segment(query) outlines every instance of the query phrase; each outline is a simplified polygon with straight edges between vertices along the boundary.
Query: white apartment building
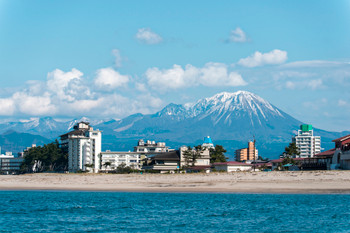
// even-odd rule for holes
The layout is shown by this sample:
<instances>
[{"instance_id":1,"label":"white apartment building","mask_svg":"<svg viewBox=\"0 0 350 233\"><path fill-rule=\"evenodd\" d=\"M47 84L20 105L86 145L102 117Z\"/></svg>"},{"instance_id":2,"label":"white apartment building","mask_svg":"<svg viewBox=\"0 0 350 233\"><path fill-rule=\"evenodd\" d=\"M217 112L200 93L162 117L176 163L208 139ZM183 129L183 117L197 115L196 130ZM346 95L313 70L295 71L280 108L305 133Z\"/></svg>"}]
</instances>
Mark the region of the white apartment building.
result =
<instances>
[{"instance_id":1,"label":"white apartment building","mask_svg":"<svg viewBox=\"0 0 350 233\"><path fill-rule=\"evenodd\" d=\"M116 170L119 165L126 164L124 165L135 169L140 169L141 167L141 161L144 157L145 156L137 152L115 152L107 151L105 152L101 152L101 166L100 170L103 171L109 171Z\"/></svg>"},{"instance_id":2,"label":"white apartment building","mask_svg":"<svg viewBox=\"0 0 350 233\"><path fill-rule=\"evenodd\" d=\"M95 130L86 122L81 122L74 125L74 130L61 136L61 146L64 151L68 152L68 171L71 172L83 171L98 172L100 166L100 162L99 155L101 151L101 131Z\"/></svg>"},{"instance_id":3,"label":"white apartment building","mask_svg":"<svg viewBox=\"0 0 350 233\"><path fill-rule=\"evenodd\" d=\"M305 124L300 126L300 131L299 129L297 135L294 136L292 140L296 145L299 149L300 154L295 157L302 158L314 157L314 155L321 152L321 137L319 136L314 136L313 133L312 125Z\"/></svg>"}]
</instances>

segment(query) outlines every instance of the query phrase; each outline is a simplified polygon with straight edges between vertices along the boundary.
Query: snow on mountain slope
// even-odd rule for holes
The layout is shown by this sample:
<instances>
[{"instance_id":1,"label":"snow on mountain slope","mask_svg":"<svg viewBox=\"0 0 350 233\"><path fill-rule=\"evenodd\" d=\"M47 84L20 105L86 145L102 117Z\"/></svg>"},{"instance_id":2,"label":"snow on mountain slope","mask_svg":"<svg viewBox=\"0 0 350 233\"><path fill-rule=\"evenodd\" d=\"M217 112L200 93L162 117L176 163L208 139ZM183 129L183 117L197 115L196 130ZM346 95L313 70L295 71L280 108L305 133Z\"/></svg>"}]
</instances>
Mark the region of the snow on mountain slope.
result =
<instances>
[{"instance_id":1,"label":"snow on mountain slope","mask_svg":"<svg viewBox=\"0 0 350 233\"><path fill-rule=\"evenodd\" d=\"M282 113L268 102L255 94L245 91L238 91L234 93L222 92L211 97L198 100L196 103L188 103L183 105L171 104L167 105L164 109L154 115L161 117L167 116L179 121L190 118L194 118L203 119L210 116L214 124L218 124L223 119L227 124L231 124L233 118L245 115L249 115L249 120L253 125L256 120L261 125L263 121L267 121L269 117L273 116L276 117L285 117Z\"/></svg>"}]
</instances>

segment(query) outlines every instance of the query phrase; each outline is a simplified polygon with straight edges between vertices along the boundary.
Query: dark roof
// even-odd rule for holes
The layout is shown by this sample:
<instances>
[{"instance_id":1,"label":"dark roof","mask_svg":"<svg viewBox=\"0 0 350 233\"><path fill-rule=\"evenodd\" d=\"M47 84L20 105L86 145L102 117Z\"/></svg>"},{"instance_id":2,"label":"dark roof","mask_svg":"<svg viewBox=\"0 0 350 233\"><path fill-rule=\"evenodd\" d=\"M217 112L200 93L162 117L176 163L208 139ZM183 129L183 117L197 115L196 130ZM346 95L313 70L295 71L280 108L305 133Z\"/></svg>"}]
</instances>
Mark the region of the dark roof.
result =
<instances>
[{"instance_id":1,"label":"dark roof","mask_svg":"<svg viewBox=\"0 0 350 233\"><path fill-rule=\"evenodd\" d=\"M212 167L209 165L205 165L201 166L196 166L185 168L188 170L202 170L209 169Z\"/></svg>"},{"instance_id":2,"label":"dark roof","mask_svg":"<svg viewBox=\"0 0 350 233\"><path fill-rule=\"evenodd\" d=\"M86 131L88 130L85 129L77 129L79 130L74 130L62 135L59 136L62 137L70 135L75 135L84 136Z\"/></svg>"},{"instance_id":3,"label":"dark roof","mask_svg":"<svg viewBox=\"0 0 350 233\"><path fill-rule=\"evenodd\" d=\"M333 142L337 142L340 141L341 142L345 140L350 139L350 135L346 135L346 136L341 137L337 139L332 140Z\"/></svg>"},{"instance_id":4,"label":"dark roof","mask_svg":"<svg viewBox=\"0 0 350 233\"><path fill-rule=\"evenodd\" d=\"M315 155L316 157L323 156L333 156L335 151L335 148L328 150L317 154Z\"/></svg>"},{"instance_id":5,"label":"dark roof","mask_svg":"<svg viewBox=\"0 0 350 233\"><path fill-rule=\"evenodd\" d=\"M283 161L283 158L279 159L269 161L269 162L274 163L279 163ZM307 159L308 159L310 158L292 158L293 160L297 161L301 161Z\"/></svg>"},{"instance_id":6,"label":"dark roof","mask_svg":"<svg viewBox=\"0 0 350 233\"><path fill-rule=\"evenodd\" d=\"M179 151L173 151L169 152L161 153L154 155L153 157L149 157L153 160L167 160L178 161L180 160Z\"/></svg>"},{"instance_id":7,"label":"dark roof","mask_svg":"<svg viewBox=\"0 0 350 233\"><path fill-rule=\"evenodd\" d=\"M236 161L230 161L226 162L220 162L212 164L214 165L233 165L248 166L254 166L251 164L238 162Z\"/></svg>"}]
</instances>

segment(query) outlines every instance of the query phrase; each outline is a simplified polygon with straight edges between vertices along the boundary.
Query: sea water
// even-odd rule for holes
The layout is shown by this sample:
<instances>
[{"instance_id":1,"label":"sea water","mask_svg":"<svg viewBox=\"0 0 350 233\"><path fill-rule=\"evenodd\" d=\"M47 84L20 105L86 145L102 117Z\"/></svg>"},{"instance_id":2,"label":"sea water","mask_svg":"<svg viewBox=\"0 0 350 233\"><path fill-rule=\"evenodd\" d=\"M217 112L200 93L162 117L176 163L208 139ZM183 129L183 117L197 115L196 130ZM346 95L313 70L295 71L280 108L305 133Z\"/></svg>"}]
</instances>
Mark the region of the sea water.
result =
<instances>
[{"instance_id":1,"label":"sea water","mask_svg":"<svg viewBox=\"0 0 350 233\"><path fill-rule=\"evenodd\" d=\"M115 192L41 191L0 191L0 232L7 232L350 232L350 195L272 194L224 194L202 193L137 193Z\"/></svg>"}]
</instances>

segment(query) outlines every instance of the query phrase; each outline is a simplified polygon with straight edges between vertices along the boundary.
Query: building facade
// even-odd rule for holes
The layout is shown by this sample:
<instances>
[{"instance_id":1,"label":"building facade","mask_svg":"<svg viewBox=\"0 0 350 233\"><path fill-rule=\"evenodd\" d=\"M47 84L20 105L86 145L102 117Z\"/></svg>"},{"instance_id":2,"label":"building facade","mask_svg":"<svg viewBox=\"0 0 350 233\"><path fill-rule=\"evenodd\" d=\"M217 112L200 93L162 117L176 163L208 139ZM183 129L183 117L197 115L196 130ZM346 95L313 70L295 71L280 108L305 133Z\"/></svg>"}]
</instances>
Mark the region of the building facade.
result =
<instances>
[{"instance_id":1,"label":"building facade","mask_svg":"<svg viewBox=\"0 0 350 233\"><path fill-rule=\"evenodd\" d=\"M17 174L20 172L20 168L22 163L24 160L24 158L22 157L14 157L11 152L6 152L6 154L1 154L0 157L0 174Z\"/></svg>"},{"instance_id":2,"label":"building facade","mask_svg":"<svg viewBox=\"0 0 350 233\"><path fill-rule=\"evenodd\" d=\"M200 157L196 159L195 163L194 161L194 166L201 166L210 165L210 152L208 148L204 148L204 150L200 151ZM180 159L180 164L181 168L192 165L192 161L186 161L184 154L188 149L189 148L185 146L181 146L179 151ZM193 152L196 152L195 148L192 148Z\"/></svg>"},{"instance_id":3,"label":"building facade","mask_svg":"<svg viewBox=\"0 0 350 233\"><path fill-rule=\"evenodd\" d=\"M233 172L244 171L251 171L253 166L252 164L243 163L235 161L227 161L229 162L225 162L215 163L213 164L213 168L217 171Z\"/></svg>"},{"instance_id":4,"label":"building facade","mask_svg":"<svg viewBox=\"0 0 350 233\"><path fill-rule=\"evenodd\" d=\"M163 142L158 142L147 140L146 142L142 139L138 141L138 145L134 147L134 152L144 153L162 153L171 151L167 145Z\"/></svg>"},{"instance_id":5,"label":"building facade","mask_svg":"<svg viewBox=\"0 0 350 233\"><path fill-rule=\"evenodd\" d=\"M311 158L315 155L321 152L321 137L319 136L314 136L313 133L312 125L306 124L304 124L300 126L300 130L298 130L297 135L296 135L292 138L292 142L294 142L298 148L301 155L297 155L293 157L300 158Z\"/></svg>"},{"instance_id":6,"label":"building facade","mask_svg":"<svg viewBox=\"0 0 350 233\"><path fill-rule=\"evenodd\" d=\"M255 141L249 141L248 143L248 147L246 148L239 149L235 151L236 161L242 162L249 161L253 161L258 159L258 150L257 150L255 145Z\"/></svg>"},{"instance_id":7,"label":"building facade","mask_svg":"<svg viewBox=\"0 0 350 233\"><path fill-rule=\"evenodd\" d=\"M106 172L116 170L118 166L124 164L125 166L140 170L142 167L144 162L147 157L157 155L155 154L167 153L175 150L169 148L164 142L158 142L147 140L140 139L135 147L133 152L120 152L108 151L100 153L100 166L99 171Z\"/></svg>"},{"instance_id":8,"label":"building facade","mask_svg":"<svg viewBox=\"0 0 350 233\"><path fill-rule=\"evenodd\" d=\"M61 138L61 146L62 150L68 153L68 172L74 172L81 171L98 172L100 165L100 160L99 156L101 152L101 139L102 135L100 130L95 130L86 122L81 122L74 125L74 130L66 134L60 136Z\"/></svg>"},{"instance_id":9,"label":"building facade","mask_svg":"<svg viewBox=\"0 0 350 233\"><path fill-rule=\"evenodd\" d=\"M118 166L122 165L123 164L128 167L130 167L134 169L140 169L142 164L141 162L145 157L146 156L142 154L137 152L117 152L105 151L107 152L102 152L100 153L101 163L100 171L107 171L105 172L116 170Z\"/></svg>"}]
</instances>

